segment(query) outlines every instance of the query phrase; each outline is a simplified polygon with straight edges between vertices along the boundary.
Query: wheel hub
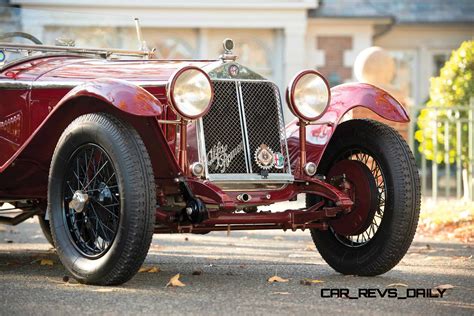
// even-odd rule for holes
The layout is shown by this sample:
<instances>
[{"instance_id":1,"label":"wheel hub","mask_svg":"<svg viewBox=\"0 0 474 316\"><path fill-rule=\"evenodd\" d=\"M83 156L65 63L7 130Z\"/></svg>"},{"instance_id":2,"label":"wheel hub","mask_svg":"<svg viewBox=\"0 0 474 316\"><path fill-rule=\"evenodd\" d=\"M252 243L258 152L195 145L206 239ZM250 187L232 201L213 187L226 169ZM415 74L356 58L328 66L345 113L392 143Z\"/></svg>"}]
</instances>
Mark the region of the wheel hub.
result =
<instances>
[{"instance_id":1,"label":"wheel hub","mask_svg":"<svg viewBox=\"0 0 474 316\"><path fill-rule=\"evenodd\" d=\"M89 199L89 198L88 194L81 190L77 190L73 195L72 199L69 203L69 208L74 209L76 213L81 213L84 209L85 206Z\"/></svg>"},{"instance_id":2,"label":"wheel hub","mask_svg":"<svg viewBox=\"0 0 474 316\"><path fill-rule=\"evenodd\" d=\"M329 171L327 177L331 180L332 184L345 190L353 200L354 204L350 213L343 216L330 222L332 229L338 234L346 236L362 234L371 224L378 205L378 193L375 179L370 169L362 162L355 160L343 160L336 163Z\"/></svg>"}]
</instances>

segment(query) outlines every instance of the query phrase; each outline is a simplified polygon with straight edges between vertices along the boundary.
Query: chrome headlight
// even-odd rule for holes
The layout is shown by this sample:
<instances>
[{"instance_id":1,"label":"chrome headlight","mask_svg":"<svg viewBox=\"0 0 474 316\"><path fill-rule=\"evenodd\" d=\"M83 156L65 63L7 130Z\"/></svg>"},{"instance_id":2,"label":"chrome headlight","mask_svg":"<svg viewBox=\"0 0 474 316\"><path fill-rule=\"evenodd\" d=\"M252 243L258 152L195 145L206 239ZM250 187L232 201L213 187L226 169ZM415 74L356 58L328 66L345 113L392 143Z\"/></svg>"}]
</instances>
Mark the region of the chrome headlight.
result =
<instances>
[{"instance_id":1,"label":"chrome headlight","mask_svg":"<svg viewBox=\"0 0 474 316\"><path fill-rule=\"evenodd\" d=\"M179 115L187 119L196 119L206 114L209 110L213 96L213 87L209 77L203 70L193 66L187 66L178 70L172 75L167 88L168 98L174 111Z\"/></svg>"},{"instance_id":2,"label":"chrome headlight","mask_svg":"<svg viewBox=\"0 0 474 316\"><path fill-rule=\"evenodd\" d=\"M292 80L289 85L286 92L287 100L290 110L296 116L307 121L313 121L321 117L329 104L330 98L330 90L327 80L318 72L314 70L304 70L296 75Z\"/></svg>"}]
</instances>

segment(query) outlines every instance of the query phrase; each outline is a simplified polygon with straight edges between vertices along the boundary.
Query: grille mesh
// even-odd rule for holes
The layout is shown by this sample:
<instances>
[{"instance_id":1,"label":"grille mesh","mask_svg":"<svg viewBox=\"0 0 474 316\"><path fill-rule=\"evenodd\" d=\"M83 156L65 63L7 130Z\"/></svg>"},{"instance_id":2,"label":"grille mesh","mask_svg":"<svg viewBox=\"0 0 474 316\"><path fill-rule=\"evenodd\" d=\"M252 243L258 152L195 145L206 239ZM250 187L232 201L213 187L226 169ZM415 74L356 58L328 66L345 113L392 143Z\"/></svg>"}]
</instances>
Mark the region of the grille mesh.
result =
<instances>
[{"instance_id":1,"label":"grille mesh","mask_svg":"<svg viewBox=\"0 0 474 316\"><path fill-rule=\"evenodd\" d=\"M278 89L272 82L260 81L223 81L215 80L214 85L214 101L208 114L203 117L203 125L209 174L248 173L244 150L246 146L243 135L242 126L247 130L250 161L249 164L253 173L259 174L262 170L256 163L254 157L256 150L260 145L265 144L275 152L281 152L285 158L285 169L270 168L269 173L281 173L288 172L284 126ZM245 119L245 123L241 121L242 112L239 108L239 84L242 93L241 100Z\"/></svg>"},{"instance_id":2,"label":"grille mesh","mask_svg":"<svg viewBox=\"0 0 474 316\"><path fill-rule=\"evenodd\" d=\"M282 134L283 120L281 116L281 110L280 100L277 87L273 84L269 82L242 82L241 85L243 102L245 110L245 114L250 150L252 169L253 173L258 173L260 170L254 159L256 150L263 144L267 145L274 153L278 152L282 153L286 156L284 139L282 139ZM272 173L284 173L285 169L278 169L273 167L268 171Z\"/></svg>"},{"instance_id":3,"label":"grille mesh","mask_svg":"<svg viewBox=\"0 0 474 316\"><path fill-rule=\"evenodd\" d=\"M239 109L238 99L235 81L216 81L214 84L214 100L210 111L203 118L203 127L204 131L209 173L247 173L246 167L245 155L243 146L241 124Z\"/></svg>"}]
</instances>

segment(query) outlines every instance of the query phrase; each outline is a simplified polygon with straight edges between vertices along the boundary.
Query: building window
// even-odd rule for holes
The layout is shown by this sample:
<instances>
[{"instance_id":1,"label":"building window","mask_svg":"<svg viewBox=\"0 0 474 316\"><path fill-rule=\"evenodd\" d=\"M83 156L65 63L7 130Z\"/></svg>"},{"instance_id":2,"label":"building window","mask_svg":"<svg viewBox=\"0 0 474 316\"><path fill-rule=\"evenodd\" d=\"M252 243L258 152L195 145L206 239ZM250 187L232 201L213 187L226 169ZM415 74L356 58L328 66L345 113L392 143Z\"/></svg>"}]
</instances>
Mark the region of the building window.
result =
<instances>
[{"instance_id":1,"label":"building window","mask_svg":"<svg viewBox=\"0 0 474 316\"><path fill-rule=\"evenodd\" d=\"M151 47L156 47L156 52L157 58L164 59L192 59L194 55L194 52L192 48L185 40L177 38L165 38L167 39L153 41L148 45Z\"/></svg>"}]
</instances>

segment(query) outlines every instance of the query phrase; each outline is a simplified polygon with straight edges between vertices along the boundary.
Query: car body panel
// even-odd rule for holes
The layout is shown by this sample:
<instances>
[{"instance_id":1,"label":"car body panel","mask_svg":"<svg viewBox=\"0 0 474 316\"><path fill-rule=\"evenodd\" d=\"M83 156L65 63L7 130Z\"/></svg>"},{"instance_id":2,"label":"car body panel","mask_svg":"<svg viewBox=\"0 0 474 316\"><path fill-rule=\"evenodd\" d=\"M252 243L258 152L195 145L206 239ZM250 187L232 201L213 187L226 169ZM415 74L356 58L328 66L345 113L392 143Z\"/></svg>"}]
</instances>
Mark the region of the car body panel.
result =
<instances>
[{"instance_id":1,"label":"car body panel","mask_svg":"<svg viewBox=\"0 0 474 316\"><path fill-rule=\"evenodd\" d=\"M321 118L317 121L317 125L306 125L306 139L307 161L312 162L318 165L323 155L325 149L329 143L339 123L346 113L357 107L363 107L372 111L381 117L390 121L406 123L410 121L409 117L404 107L392 96L384 90L372 85L364 83L349 83L336 86L331 89L331 100L327 110ZM296 166L299 158L299 149L300 145L299 136L299 122L297 118L286 126L286 132L291 161L293 166Z\"/></svg>"},{"instance_id":2,"label":"car body panel","mask_svg":"<svg viewBox=\"0 0 474 316\"><path fill-rule=\"evenodd\" d=\"M142 137L151 157L157 183L163 195L181 193L175 181L178 177L188 182L194 193L210 203L220 204L223 208L229 210L242 203L237 201L239 191L225 192L214 184L206 180L182 178L188 172L179 168L176 153L176 125L161 124L158 120L176 120L176 115L168 104L166 86L169 79L177 69L190 65L200 67L217 79L227 79L229 63L219 61L108 60L85 58L72 55L37 57L2 68L0 83L2 97L0 105L2 120L16 114L8 130L17 133L0 139L0 196L43 198L46 194L48 169L54 147L61 133L74 118L86 113L98 112L109 112L122 118L131 124ZM332 103L319 122L333 122L328 125L308 125L308 161L318 162L339 121L345 113L355 106L365 106L387 119L407 121L408 117L399 103L386 92L371 85L357 84L340 85L332 89ZM262 189L254 193L256 204L267 204L292 198L298 194L298 185L283 186L279 189ZM291 161L295 162L299 154L296 121L286 127ZM242 66L242 74L247 79L266 80L264 78ZM188 144L190 159L197 159L194 144ZM196 140L194 127L190 125L188 129L191 142ZM328 189L319 182L317 188L323 196ZM304 179L304 175L298 175L297 181ZM6 128L0 131L5 133Z\"/></svg>"}]
</instances>

